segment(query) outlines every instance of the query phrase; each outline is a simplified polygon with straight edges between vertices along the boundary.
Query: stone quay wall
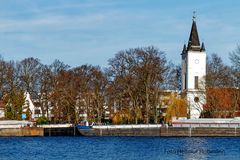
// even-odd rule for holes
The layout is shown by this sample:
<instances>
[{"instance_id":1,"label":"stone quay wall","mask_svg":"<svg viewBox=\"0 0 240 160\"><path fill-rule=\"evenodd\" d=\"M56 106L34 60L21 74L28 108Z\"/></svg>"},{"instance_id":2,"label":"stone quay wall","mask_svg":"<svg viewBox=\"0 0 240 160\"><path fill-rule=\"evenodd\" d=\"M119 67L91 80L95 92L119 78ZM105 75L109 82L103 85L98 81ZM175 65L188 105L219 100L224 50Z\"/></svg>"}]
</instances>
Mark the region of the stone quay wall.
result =
<instances>
[{"instance_id":1,"label":"stone quay wall","mask_svg":"<svg viewBox=\"0 0 240 160\"><path fill-rule=\"evenodd\" d=\"M43 128L31 127L25 127L21 128L4 128L0 129L0 136L5 137L11 137L11 136L15 137L30 136L43 136L44 134L44 132Z\"/></svg>"},{"instance_id":2,"label":"stone quay wall","mask_svg":"<svg viewBox=\"0 0 240 160\"><path fill-rule=\"evenodd\" d=\"M177 136L194 137L210 137L233 136L240 136L240 128L182 128L184 127L178 128L174 127L170 127L168 128L161 128L161 132L160 135L163 136Z\"/></svg>"},{"instance_id":3,"label":"stone quay wall","mask_svg":"<svg viewBox=\"0 0 240 160\"><path fill-rule=\"evenodd\" d=\"M209 137L234 136L240 136L240 128L185 128L181 127L181 128L172 127L164 128L166 127L163 127L159 128L148 128L144 129L142 128L122 129L80 129L79 131L81 136L153 136L172 137Z\"/></svg>"},{"instance_id":4,"label":"stone quay wall","mask_svg":"<svg viewBox=\"0 0 240 160\"><path fill-rule=\"evenodd\" d=\"M22 136L149 136L172 137L223 137L225 136L240 137L240 128L197 128L171 127L165 128L167 127L155 128L141 128L109 129L84 129L76 130L78 129L74 127L62 128L45 128L29 127L25 127L23 128L8 128L0 129L0 136L4 137L8 137L15 136L15 137Z\"/></svg>"},{"instance_id":5,"label":"stone quay wall","mask_svg":"<svg viewBox=\"0 0 240 160\"><path fill-rule=\"evenodd\" d=\"M79 133L76 127L59 127L55 128L44 128L44 136L79 136Z\"/></svg>"}]
</instances>

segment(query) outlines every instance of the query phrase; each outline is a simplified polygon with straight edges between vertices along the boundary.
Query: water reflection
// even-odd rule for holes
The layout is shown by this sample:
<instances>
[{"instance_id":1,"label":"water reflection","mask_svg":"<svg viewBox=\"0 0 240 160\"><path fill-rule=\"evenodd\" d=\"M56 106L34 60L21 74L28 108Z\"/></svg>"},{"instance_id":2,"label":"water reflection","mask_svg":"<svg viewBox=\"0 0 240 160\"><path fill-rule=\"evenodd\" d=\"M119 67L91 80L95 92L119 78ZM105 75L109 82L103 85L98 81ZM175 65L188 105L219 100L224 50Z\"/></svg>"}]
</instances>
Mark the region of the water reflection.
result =
<instances>
[{"instance_id":1,"label":"water reflection","mask_svg":"<svg viewBox=\"0 0 240 160\"><path fill-rule=\"evenodd\" d=\"M203 138L184 138L178 143L181 143L181 145L173 146L170 148L166 148L164 152L165 152L166 155L177 156L178 158L182 157L181 158L189 160L194 160L205 159L208 157L209 151L208 147L207 140Z\"/></svg>"},{"instance_id":2,"label":"water reflection","mask_svg":"<svg viewBox=\"0 0 240 160\"><path fill-rule=\"evenodd\" d=\"M203 138L185 138L186 142L184 148L185 152L183 153L184 159L191 160L193 160L206 159L208 155L207 151L208 149L207 144L207 140Z\"/></svg>"},{"instance_id":3,"label":"water reflection","mask_svg":"<svg viewBox=\"0 0 240 160\"><path fill-rule=\"evenodd\" d=\"M224 154L224 150L219 147L213 147L211 143L208 142L208 138L204 138L202 137L200 138L186 138L185 140L186 142L184 148L182 152L184 159L191 160L207 159L210 157L223 156Z\"/></svg>"},{"instance_id":4,"label":"water reflection","mask_svg":"<svg viewBox=\"0 0 240 160\"><path fill-rule=\"evenodd\" d=\"M127 159L132 160L157 160L161 159L174 160L185 159L189 160L208 159L215 160L224 159L239 160L240 154L240 137L224 137L220 138L206 137L185 137L141 137L23 137L1 138L0 136L0 159L14 160L19 158L24 159L38 160L39 159L67 159L76 160L80 159L103 160L110 160L114 159L123 160Z\"/></svg>"}]
</instances>

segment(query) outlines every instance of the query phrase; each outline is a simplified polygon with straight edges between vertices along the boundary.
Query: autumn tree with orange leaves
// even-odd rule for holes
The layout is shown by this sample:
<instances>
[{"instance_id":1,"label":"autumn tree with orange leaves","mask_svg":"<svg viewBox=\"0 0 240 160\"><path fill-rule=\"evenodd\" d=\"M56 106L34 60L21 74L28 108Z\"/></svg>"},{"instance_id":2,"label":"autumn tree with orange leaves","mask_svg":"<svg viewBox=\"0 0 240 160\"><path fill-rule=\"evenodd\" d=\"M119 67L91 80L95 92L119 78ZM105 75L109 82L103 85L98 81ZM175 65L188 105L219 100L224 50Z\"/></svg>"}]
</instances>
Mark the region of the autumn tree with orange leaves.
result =
<instances>
[{"instance_id":1,"label":"autumn tree with orange leaves","mask_svg":"<svg viewBox=\"0 0 240 160\"><path fill-rule=\"evenodd\" d=\"M234 92L237 92L237 89L231 88L211 88L207 90L207 103L204 107L204 112L203 116L206 118L230 118L235 116L236 108L234 107L234 103L233 98Z\"/></svg>"},{"instance_id":2,"label":"autumn tree with orange leaves","mask_svg":"<svg viewBox=\"0 0 240 160\"><path fill-rule=\"evenodd\" d=\"M173 119L177 119L181 117L187 117L187 103L186 99L182 98L178 95L176 94L174 94L170 96L169 104L167 109L165 118L165 122L167 122L167 123L172 121Z\"/></svg>"}]
</instances>

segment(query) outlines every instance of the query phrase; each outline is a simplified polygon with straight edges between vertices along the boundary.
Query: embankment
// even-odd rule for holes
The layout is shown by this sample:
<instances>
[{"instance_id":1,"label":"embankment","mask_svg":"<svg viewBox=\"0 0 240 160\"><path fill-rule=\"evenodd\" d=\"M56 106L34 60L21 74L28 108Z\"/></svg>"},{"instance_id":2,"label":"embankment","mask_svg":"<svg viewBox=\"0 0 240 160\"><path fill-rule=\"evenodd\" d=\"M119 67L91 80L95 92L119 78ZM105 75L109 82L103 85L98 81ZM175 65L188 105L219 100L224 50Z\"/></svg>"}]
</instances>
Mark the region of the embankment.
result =
<instances>
[{"instance_id":1,"label":"embankment","mask_svg":"<svg viewBox=\"0 0 240 160\"><path fill-rule=\"evenodd\" d=\"M79 134L78 130L74 127L63 127L51 128L33 127L23 127L21 128L1 128L0 131L0 137L20 137L27 136L31 137L38 136L78 136Z\"/></svg>"},{"instance_id":2,"label":"embankment","mask_svg":"<svg viewBox=\"0 0 240 160\"><path fill-rule=\"evenodd\" d=\"M80 136L135 136L148 136L171 137L225 137L229 136L236 137L240 137L240 128L192 128L176 127L172 127L164 128L166 127L156 128L131 128L119 129L121 128L113 129L81 129L77 130L75 127L59 128L45 128L29 127L26 127L22 128L8 128L0 129L0 136L4 136L8 137L15 136Z\"/></svg>"},{"instance_id":3,"label":"embankment","mask_svg":"<svg viewBox=\"0 0 240 160\"><path fill-rule=\"evenodd\" d=\"M231 136L236 136L240 137L240 128L190 128L178 127L180 128L175 127L171 127L165 128L166 127L163 127L159 128L145 128L147 129L140 128L110 129L79 129L80 135L85 136L152 136L173 137L193 137L197 136L202 137L213 136L211 137Z\"/></svg>"},{"instance_id":4,"label":"embankment","mask_svg":"<svg viewBox=\"0 0 240 160\"><path fill-rule=\"evenodd\" d=\"M4 137L17 136L21 137L22 136L42 136L44 135L44 131L43 128L31 127L24 127L22 128L4 128L0 129L0 136Z\"/></svg>"},{"instance_id":5,"label":"embankment","mask_svg":"<svg viewBox=\"0 0 240 160\"><path fill-rule=\"evenodd\" d=\"M79 134L78 130L74 127L59 127L57 128L44 128L44 136L79 136Z\"/></svg>"}]
</instances>

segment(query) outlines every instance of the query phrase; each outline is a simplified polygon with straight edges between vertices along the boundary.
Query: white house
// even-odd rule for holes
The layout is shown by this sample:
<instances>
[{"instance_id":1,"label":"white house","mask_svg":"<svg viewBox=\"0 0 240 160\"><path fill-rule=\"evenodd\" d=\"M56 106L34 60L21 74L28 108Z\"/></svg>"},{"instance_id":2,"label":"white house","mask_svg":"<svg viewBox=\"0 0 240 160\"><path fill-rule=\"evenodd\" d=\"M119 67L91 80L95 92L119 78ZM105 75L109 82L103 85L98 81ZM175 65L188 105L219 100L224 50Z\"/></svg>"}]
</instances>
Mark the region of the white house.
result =
<instances>
[{"instance_id":1,"label":"white house","mask_svg":"<svg viewBox=\"0 0 240 160\"><path fill-rule=\"evenodd\" d=\"M23 106L21 107L23 108L22 112L25 113L26 113L28 109L30 110L31 114L31 119L32 119L34 120L42 115L41 113L42 113L41 107L39 106L35 106L33 102L29 93L30 92L25 92L24 94L25 98L25 102Z\"/></svg>"}]
</instances>

